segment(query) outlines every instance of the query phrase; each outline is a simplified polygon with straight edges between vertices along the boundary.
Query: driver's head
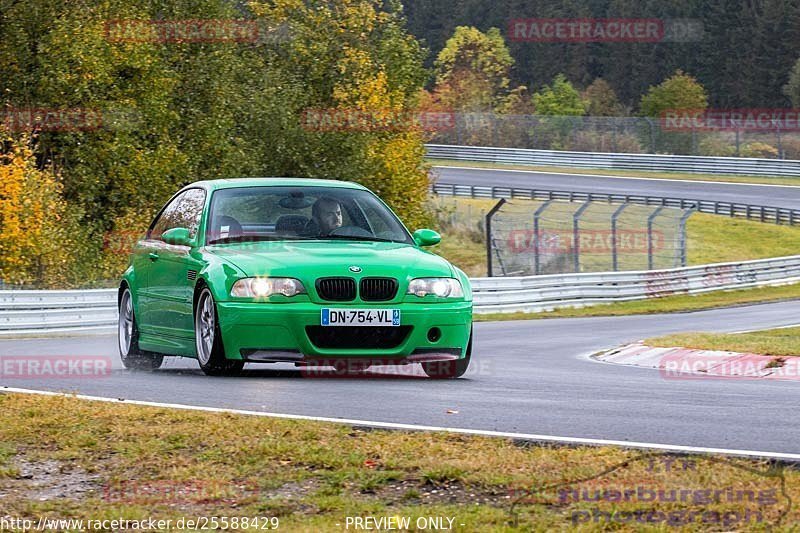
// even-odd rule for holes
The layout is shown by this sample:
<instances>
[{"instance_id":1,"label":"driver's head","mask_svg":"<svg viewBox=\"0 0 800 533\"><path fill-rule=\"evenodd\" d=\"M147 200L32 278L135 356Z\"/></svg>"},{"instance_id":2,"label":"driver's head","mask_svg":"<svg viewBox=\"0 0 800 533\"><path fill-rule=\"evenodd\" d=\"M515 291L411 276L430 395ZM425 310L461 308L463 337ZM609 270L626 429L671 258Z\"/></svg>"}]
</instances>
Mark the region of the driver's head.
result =
<instances>
[{"instance_id":1,"label":"driver's head","mask_svg":"<svg viewBox=\"0 0 800 533\"><path fill-rule=\"evenodd\" d=\"M322 197L315 202L312 208L312 217L319 227L321 234L328 234L333 230L342 226L342 214L341 207L338 201L330 197Z\"/></svg>"}]
</instances>

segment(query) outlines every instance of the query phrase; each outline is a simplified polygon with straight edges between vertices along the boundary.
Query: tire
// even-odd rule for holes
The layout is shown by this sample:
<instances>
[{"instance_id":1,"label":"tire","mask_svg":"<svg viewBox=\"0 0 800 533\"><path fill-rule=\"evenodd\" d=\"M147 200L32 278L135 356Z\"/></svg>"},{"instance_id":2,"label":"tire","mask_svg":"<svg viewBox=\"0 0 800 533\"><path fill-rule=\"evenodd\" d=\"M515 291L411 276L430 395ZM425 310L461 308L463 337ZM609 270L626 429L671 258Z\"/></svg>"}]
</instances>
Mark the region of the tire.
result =
<instances>
[{"instance_id":1,"label":"tire","mask_svg":"<svg viewBox=\"0 0 800 533\"><path fill-rule=\"evenodd\" d=\"M194 323L197 357L201 370L208 376L225 376L238 374L244 368L244 361L226 359L220 331L219 322L213 297L209 289L204 287L197 301Z\"/></svg>"},{"instance_id":2,"label":"tire","mask_svg":"<svg viewBox=\"0 0 800 533\"><path fill-rule=\"evenodd\" d=\"M131 291L126 287L120 300L118 328L118 346L121 360L124 367L128 369L151 371L161 367L163 360L163 355L157 353L144 351L139 348L139 333L134 312Z\"/></svg>"},{"instance_id":3,"label":"tire","mask_svg":"<svg viewBox=\"0 0 800 533\"><path fill-rule=\"evenodd\" d=\"M463 376L466 372L470 363L472 348L472 327L471 329L467 349L464 358L456 360L435 362L426 363L422 363L423 370L429 378L438 379L454 379Z\"/></svg>"}]
</instances>

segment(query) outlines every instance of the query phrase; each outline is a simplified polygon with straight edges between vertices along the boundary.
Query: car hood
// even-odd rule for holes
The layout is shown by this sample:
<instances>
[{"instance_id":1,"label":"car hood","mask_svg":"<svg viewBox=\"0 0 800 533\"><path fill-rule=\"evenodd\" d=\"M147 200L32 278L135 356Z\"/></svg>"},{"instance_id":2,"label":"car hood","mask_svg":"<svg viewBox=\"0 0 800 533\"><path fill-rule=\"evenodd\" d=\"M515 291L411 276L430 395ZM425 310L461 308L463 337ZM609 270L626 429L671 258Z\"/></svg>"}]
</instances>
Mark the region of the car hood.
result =
<instances>
[{"instance_id":1,"label":"car hood","mask_svg":"<svg viewBox=\"0 0 800 533\"><path fill-rule=\"evenodd\" d=\"M236 243L208 246L205 250L229 262L249 276L265 276L292 277L309 280L324 276L354 276L349 267L360 267L359 276L389 276L401 279L439 276L454 277L454 271L446 260L436 255L407 244L363 241L266 241L251 243Z\"/></svg>"}]
</instances>

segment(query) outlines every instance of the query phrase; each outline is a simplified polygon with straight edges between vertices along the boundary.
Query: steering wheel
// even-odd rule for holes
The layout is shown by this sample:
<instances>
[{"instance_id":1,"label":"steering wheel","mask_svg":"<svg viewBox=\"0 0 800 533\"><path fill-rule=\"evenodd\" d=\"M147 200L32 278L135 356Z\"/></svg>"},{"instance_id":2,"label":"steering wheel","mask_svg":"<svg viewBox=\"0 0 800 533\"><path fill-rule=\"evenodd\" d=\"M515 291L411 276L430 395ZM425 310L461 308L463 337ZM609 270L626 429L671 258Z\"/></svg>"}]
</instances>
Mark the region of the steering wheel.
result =
<instances>
[{"instance_id":1,"label":"steering wheel","mask_svg":"<svg viewBox=\"0 0 800 533\"><path fill-rule=\"evenodd\" d=\"M373 237L372 233L358 226L341 226L336 228L329 232L329 235L338 236L365 237Z\"/></svg>"}]
</instances>

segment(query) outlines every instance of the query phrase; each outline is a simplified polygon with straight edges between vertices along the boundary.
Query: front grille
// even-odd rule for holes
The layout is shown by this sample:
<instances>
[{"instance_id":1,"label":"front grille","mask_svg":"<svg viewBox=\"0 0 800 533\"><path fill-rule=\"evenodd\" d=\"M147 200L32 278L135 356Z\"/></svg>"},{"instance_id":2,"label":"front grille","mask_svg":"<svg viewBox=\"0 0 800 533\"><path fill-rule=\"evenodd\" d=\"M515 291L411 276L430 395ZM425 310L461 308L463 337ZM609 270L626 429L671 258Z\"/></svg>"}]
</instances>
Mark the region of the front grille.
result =
<instances>
[{"instance_id":1,"label":"front grille","mask_svg":"<svg viewBox=\"0 0 800 533\"><path fill-rule=\"evenodd\" d=\"M399 346L408 336L413 326L354 326L350 327L342 326L306 326L306 332L311 342L319 348L326 349L390 349Z\"/></svg>"},{"instance_id":2,"label":"front grille","mask_svg":"<svg viewBox=\"0 0 800 533\"><path fill-rule=\"evenodd\" d=\"M356 293L356 286L354 278L338 277L332 277L330 278L321 278L316 281L316 289L319 296L322 300L337 301L351 301L355 299Z\"/></svg>"},{"instance_id":3,"label":"front grille","mask_svg":"<svg viewBox=\"0 0 800 533\"><path fill-rule=\"evenodd\" d=\"M368 277L362 279L360 283L360 296L363 301L387 301L393 299L397 293L398 285L398 281L392 278Z\"/></svg>"}]
</instances>

